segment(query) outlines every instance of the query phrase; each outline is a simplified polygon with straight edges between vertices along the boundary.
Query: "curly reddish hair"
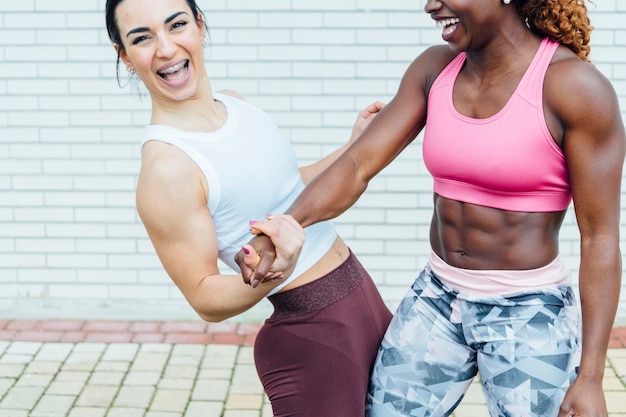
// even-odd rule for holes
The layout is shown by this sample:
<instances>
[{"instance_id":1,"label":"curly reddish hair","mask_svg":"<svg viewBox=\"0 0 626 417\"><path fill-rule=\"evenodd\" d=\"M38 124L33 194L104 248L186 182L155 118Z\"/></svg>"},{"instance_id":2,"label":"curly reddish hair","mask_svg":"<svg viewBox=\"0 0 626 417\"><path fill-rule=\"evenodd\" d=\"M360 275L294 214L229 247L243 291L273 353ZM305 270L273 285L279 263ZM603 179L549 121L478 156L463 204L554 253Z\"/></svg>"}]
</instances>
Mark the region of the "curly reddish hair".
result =
<instances>
[{"instance_id":1,"label":"curly reddish hair","mask_svg":"<svg viewBox=\"0 0 626 417\"><path fill-rule=\"evenodd\" d=\"M546 36L566 46L584 61L589 61L590 45L590 33L594 29L591 25L585 0L516 0L515 2L531 31L542 36Z\"/></svg>"}]
</instances>

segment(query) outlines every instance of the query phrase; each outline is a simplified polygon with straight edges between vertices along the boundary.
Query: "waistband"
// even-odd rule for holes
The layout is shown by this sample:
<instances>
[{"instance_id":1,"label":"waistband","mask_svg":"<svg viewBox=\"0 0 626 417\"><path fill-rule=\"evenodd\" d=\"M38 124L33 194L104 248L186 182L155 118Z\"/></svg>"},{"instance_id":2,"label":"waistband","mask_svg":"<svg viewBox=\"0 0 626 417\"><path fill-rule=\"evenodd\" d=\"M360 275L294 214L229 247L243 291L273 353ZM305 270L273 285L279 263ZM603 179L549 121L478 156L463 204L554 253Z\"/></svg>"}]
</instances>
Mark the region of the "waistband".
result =
<instances>
[{"instance_id":1,"label":"waistband","mask_svg":"<svg viewBox=\"0 0 626 417\"><path fill-rule=\"evenodd\" d=\"M334 303L347 295L360 285L367 273L351 250L348 258L334 270L316 280L290 290L272 295L267 298L274 305L274 312L269 319L280 319L300 316L314 312Z\"/></svg>"},{"instance_id":2,"label":"waistband","mask_svg":"<svg viewBox=\"0 0 626 417\"><path fill-rule=\"evenodd\" d=\"M474 270L455 267L448 264L432 251L426 269L433 272L441 282L453 289L467 294L492 296L512 293L527 290L542 289L559 285L569 284L569 272L563 260L559 255L549 264L539 268L527 270Z\"/></svg>"}]
</instances>

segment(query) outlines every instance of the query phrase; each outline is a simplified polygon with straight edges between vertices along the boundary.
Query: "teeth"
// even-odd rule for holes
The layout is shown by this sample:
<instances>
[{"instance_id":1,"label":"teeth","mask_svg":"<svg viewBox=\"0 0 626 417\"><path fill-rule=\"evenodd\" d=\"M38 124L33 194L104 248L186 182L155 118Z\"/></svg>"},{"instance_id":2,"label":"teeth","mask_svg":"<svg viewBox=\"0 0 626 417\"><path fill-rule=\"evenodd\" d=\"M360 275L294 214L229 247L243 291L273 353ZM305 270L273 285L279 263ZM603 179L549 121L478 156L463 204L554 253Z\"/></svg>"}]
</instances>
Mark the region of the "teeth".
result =
<instances>
[{"instance_id":1,"label":"teeth","mask_svg":"<svg viewBox=\"0 0 626 417\"><path fill-rule=\"evenodd\" d=\"M164 70L159 71L159 73L164 74L171 74L178 71L183 68L186 64L186 62L184 62L177 65L171 67Z\"/></svg>"},{"instance_id":2,"label":"teeth","mask_svg":"<svg viewBox=\"0 0 626 417\"><path fill-rule=\"evenodd\" d=\"M458 23L460 22L460 19L458 18L449 18L451 19L446 19L437 21L437 27L443 27Z\"/></svg>"}]
</instances>

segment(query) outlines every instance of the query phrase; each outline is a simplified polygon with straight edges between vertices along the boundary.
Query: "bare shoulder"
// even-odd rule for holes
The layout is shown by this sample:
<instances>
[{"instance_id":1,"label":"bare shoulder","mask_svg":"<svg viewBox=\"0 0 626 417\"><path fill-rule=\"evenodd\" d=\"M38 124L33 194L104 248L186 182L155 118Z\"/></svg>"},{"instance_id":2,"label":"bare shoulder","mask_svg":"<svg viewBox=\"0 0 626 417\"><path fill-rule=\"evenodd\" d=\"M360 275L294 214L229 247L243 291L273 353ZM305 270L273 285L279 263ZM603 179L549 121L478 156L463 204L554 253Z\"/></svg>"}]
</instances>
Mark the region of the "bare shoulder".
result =
<instances>
[{"instance_id":1,"label":"bare shoulder","mask_svg":"<svg viewBox=\"0 0 626 417\"><path fill-rule=\"evenodd\" d=\"M405 77L414 79L414 81L422 85L425 92L429 90L434 81L445 68L458 54L450 49L447 45L436 45L426 49L413 61L408 70Z\"/></svg>"},{"instance_id":2,"label":"bare shoulder","mask_svg":"<svg viewBox=\"0 0 626 417\"><path fill-rule=\"evenodd\" d=\"M141 167L137 184L136 195L137 209L144 222L150 223L150 219L154 218L163 221L168 216L181 217L176 211L207 201L208 191L204 180L199 169L191 159L181 150L175 146L157 141L149 141L144 145L142 152Z\"/></svg>"},{"instance_id":3,"label":"bare shoulder","mask_svg":"<svg viewBox=\"0 0 626 417\"><path fill-rule=\"evenodd\" d=\"M241 100L245 100L243 96L236 91L235 90L227 89L222 89L224 90L219 90L216 92L223 94L231 96Z\"/></svg>"},{"instance_id":4,"label":"bare shoulder","mask_svg":"<svg viewBox=\"0 0 626 417\"><path fill-rule=\"evenodd\" d=\"M549 107L556 113L566 118L591 117L596 113L613 114L618 111L617 96L611 83L592 63L586 62L577 57L574 53L562 45L557 51L546 73L544 85L544 98Z\"/></svg>"}]
</instances>

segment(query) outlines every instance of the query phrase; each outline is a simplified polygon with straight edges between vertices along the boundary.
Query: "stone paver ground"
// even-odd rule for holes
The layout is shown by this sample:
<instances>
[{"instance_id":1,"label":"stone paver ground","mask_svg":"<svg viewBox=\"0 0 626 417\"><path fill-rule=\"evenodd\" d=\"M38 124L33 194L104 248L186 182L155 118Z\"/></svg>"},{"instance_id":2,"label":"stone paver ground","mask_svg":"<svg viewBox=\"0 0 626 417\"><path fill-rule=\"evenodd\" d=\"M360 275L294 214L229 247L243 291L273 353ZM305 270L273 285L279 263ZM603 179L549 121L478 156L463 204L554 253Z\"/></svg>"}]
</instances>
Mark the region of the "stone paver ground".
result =
<instances>
[{"instance_id":1,"label":"stone paver ground","mask_svg":"<svg viewBox=\"0 0 626 417\"><path fill-rule=\"evenodd\" d=\"M181 323L177 322L105 322L0 320L0 417L271 417L271 410L257 377L253 362L252 346L259 324L229 324L210 325L200 322ZM626 329L616 328L613 332L604 383L610 417L626 417ZM454 414L455 417L488 417L480 385L475 382Z\"/></svg>"}]
</instances>

